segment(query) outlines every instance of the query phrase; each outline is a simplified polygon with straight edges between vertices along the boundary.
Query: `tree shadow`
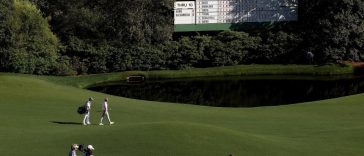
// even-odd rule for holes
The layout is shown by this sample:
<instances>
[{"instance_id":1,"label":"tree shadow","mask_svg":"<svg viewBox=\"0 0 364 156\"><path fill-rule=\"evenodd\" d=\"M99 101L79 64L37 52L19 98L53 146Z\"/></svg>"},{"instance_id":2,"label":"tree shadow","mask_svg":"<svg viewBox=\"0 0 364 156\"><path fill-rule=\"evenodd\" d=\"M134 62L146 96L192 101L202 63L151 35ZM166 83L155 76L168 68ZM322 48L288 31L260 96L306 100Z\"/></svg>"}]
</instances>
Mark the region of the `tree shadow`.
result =
<instances>
[{"instance_id":1,"label":"tree shadow","mask_svg":"<svg viewBox=\"0 0 364 156\"><path fill-rule=\"evenodd\" d=\"M55 121L49 121L49 122L57 124L66 125L82 125L82 123L78 122L69 122Z\"/></svg>"}]
</instances>

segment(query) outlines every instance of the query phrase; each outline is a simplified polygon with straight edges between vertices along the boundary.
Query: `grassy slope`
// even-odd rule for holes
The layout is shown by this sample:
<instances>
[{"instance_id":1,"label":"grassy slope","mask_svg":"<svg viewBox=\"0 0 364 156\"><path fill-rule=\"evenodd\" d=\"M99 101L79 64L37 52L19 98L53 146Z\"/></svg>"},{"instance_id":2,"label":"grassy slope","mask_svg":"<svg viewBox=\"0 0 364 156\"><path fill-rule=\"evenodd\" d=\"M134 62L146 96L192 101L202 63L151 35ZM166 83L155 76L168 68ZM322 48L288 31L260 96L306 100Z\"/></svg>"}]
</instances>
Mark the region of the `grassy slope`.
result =
<instances>
[{"instance_id":1,"label":"grassy slope","mask_svg":"<svg viewBox=\"0 0 364 156\"><path fill-rule=\"evenodd\" d=\"M354 96L302 104L272 107L250 108L217 108L188 105L178 105L169 103L151 102L121 98L61 85L61 78L41 78L33 76L6 74L0 74L0 107L2 111L0 115L1 122L0 131L0 153L11 156L22 155L66 155L70 144L75 143L93 144L96 149L95 155L113 156L170 155L197 155L227 155L231 153L238 155L331 155L363 155L364 133L364 126L362 121L364 114L363 94ZM95 97L91 117L91 121L95 124L99 122L101 99L106 96L110 97L111 116L112 120L116 121L116 125L108 126L100 126L94 125L86 127L78 124L82 119L74 110L90 96ZM103 78L99 78L91 77L87 78L88 82ZM49 79L58 84L52 83L43 79ZM76 83L67 78L69 84Z\"/></svg>"}]
</instances>

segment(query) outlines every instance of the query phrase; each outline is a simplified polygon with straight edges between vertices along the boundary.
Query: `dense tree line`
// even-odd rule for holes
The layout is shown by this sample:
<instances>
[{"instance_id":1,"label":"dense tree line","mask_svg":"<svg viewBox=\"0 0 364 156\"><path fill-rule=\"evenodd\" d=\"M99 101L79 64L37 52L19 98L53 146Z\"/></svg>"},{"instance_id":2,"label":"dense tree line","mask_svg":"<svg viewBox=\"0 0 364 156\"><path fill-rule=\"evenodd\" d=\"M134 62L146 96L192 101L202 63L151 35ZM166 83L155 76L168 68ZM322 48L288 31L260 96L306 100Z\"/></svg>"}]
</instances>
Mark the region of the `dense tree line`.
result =
<instances>
[{"instance_id":1,"label":"dense tree line","mask_svg":"<svg viewBox=\"0 0 364 156\"><path fill-rule=\"evenodd\" d=\"M363 60L364 42L364 0L338 0L334 1L324 0L311 1L305 0L299 1L299 21L288 24L281 24L273 28L262 28L245 32L229 31L200 35L181 34L173 40L173 14L174 0L66 0L6 0L0 2L0 71L40 74L47 74L66 75L109 72L131 70L184 69L194 67L206 67L258 63L270 64L277 63L308 63L305 55L308 50L315 54L315 63L323 63L350 60L358 61Z\"/></svg>"},{"instance_id":2,"label":"dense tree line","mask_svg":"<svg viewBox=\"0 0 364 156\"><path fill-rule=\"evenodd\" d=\"M173 0L161 0L157 1L151 0L126 0L122 1L116 0L98 0L94 1L86 0L71 0L67 1L61 0L32 0L43 12L43 16L48 19L53 30L64 44L61 50L62 60L69 63L70 68L80 74L130 70L135 69L159 69L163 65L156 61L161 61L160 51L154 46L170 41L173 33L173 9L174 5ZM150 64L154 64L153 68Z\"/></svg>"},{"instance_id":3,"label":"dense tree line","mask_svg":"<svg viewBox=\"0 0 364 156\"><path fill-rule=\"evenodd\" d=\"M329 0L324 0L312 1L304 0L300 5L300 20L302 27L299 29L304 32L302 36L305 42L303 43L308 50L315 51L318 61L323 62L328 62L344 60L352 60L356 61L363 60L364 48L364 0L337 0L333 1Z\"/></svg>"},{"instance_id":4,"label":"dense tree line","mask_svg":"<svg viewBox=\"0 0 364 156\"><path fill-rule=\"evenodd\" d=\"M11 33L8 26L7 21L8 20L13 9L13 6L12 1L0 1L0 46L0 69L5 70L8 68L10 62L8 61L9 55L10 42L11 38Z\"/></svg>"}]
</instances>

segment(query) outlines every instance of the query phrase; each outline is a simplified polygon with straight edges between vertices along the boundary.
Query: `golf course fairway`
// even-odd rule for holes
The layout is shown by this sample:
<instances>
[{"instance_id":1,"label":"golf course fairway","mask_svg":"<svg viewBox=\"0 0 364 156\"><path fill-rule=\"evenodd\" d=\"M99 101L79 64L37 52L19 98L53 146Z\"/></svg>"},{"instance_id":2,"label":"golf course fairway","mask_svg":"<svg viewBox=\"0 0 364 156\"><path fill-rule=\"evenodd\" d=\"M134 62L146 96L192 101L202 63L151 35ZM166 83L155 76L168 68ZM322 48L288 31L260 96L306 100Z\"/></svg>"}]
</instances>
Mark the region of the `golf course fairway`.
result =
<instances>
[{"instance_id":1,"label":"golf course fairway","mask_svg":"<svg viewBox=\"0 0 364 156\"><path fill-rule=\"evenodd\" d=\"M92 144L95 149L94 156L227 156L232 153L236 156L359 156L364 155L364 94L326 100L281 106L249 108L224 108L145 101L118 97L90 91L70 85L73 79L69 78L67 83L57 83L56 80L62 81L62 77L47 78L27 75L1 73L0 78L0 156L66 156L72 143L83 144ZM77 108L85 103L89 96L94 98L91 110L91 119L92 125L82 126L82 116L76 113ZM115 125L98 126L101 114L101 103L104 97L109 97L110 116Z\"/></svg>"}]
</instances>

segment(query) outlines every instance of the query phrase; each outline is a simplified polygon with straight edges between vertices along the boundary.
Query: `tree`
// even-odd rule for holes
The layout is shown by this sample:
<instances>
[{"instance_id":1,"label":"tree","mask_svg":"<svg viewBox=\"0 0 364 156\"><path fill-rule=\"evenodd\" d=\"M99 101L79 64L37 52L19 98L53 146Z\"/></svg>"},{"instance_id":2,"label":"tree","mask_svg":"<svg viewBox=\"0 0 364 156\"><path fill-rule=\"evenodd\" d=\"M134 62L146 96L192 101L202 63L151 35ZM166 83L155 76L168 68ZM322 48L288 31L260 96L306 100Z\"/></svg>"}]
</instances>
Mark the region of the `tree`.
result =
<instances>
[{"instance_id":1,"label":"tree","mask_svg":"<svg viewBox=\"0 0 364 156\"><path fill-rule=\"evenodd\" d=\"M57 37L52 33L47 22L41 15L38 9L32 4L28 1L24 0L14 0L14 9L6 22L9 30L12 34L10 51L9 56L7 62L9 63L7 68L11 71L23 73L46 74L50 74L54 68L56 64L57 55L58 41Z\"/></svg>"},{"instance_id":2,"label":"tree","mask_svg":"<svg viewBox=\"0 0 364 156\"><path fill-rule=\"evenodd\" d=\"M294 33L288 33L281 31L277 31L279 32L271 32L263 33L259 36L262 36L262 40L259 45L255 53L250 54L252 59L253 59L252 62L259 63L294 63L298 63L299 60L304 58L302 57L304 56L300 56L299 46L302 41L301 37L298 35Z\"/></svg>"},{"instance_id":3,"label":"tree","mask_svg":"<svg viewBox=\"0 0 364 156\"><path fill-rule=\"evenodd\" d=\"M121 43L136 44L140 45L148 43L158 43L165 42L171 39L173 31L173 9L174 5L173 0L161 0L157 1L153 0L106 0L99 3L98 7L100 7L100 9L106 17L106 19L113 19L107 21L105 29L104 31L107 32L107 36L111 37L110 39L119 41Z\"/></svg>"},{"instance_id":4,"label":"tree","mask_svg":"<svg viewBox=\"0 0 364 156\"><path fill-rule=\"evenodd\" d=\"M9 19L10 15L13 10L13 1L7 0L3 1L0 1L0 45L0 71L8 71L9 65L9 58L11 43L12 34L9 28L9 26L7 22Z\"/></svg>"},{"instance_id":5,"label":"tree","mask_svg":"<svg viewBox=\"0 0 364 156\"><path fill-rule=\"evenodd\" d=\"M304 1L300 3L301 7L300 11L302 11L300 18L299 18L304 26L302 29L305 33L305 43L308 47L307 49L313 50L317 57L319 62L332 62L350 59L355 60L359 59L360 52L364 50L364 30L362 26L364 17L364 1L360 0L337 0L333 1L327 0L319 0L317 1Z\"/></svg>"},{"instance_id":6,"label":"tree","mask_svg":"<svg viewBox=\"0 0 364 156\"><path fill-rule=\"evenodd\" d=\"M42 10L44 18L48 19L53 31L57 34L65 48L62 54L68 57L70 62L70 66L80 74L89 73L98 73L103 72L136 69L148 69L157 67L153 62L158 62L162 63L159 67L162 67L164 61L159 61L160 50L155 48L158 45L170 41L173 33L173 0L160 0L158 1L152 0L78 0L31 0ZM143 60L144 57L154 60L147 65L138 61ZM142 67L135 67L139 64ZM154 53L149 56L149 52Z\"/></svg>"}]
</instances>

